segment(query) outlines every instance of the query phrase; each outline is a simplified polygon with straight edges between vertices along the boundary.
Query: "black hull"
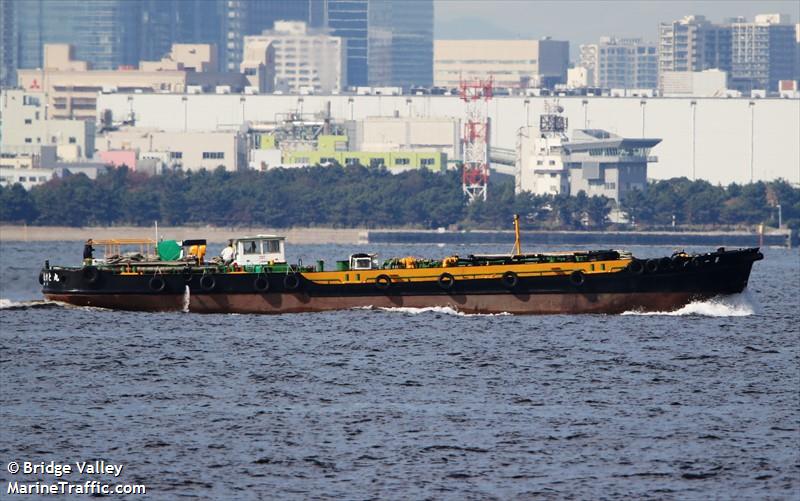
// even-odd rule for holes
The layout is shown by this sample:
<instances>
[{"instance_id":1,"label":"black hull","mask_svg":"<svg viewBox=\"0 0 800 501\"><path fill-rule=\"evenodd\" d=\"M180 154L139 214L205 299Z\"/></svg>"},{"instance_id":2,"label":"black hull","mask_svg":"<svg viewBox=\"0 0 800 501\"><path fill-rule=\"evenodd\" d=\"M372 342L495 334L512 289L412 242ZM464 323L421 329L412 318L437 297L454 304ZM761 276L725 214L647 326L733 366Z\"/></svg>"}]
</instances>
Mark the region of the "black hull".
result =
<instances>
[{"instance_id":1,"label":"black hull","mask_svg":"<svg viewBox=\"0 0 800 501\"><path fill-rule=\"evenodd\" d=\"M85 270L52 268L42 273L58 274L58 279L44 282L43 294L49 299L77 305L141 311L187 311L202 313L279 313L334 310L358 307L449 307L469 313L497 313L506 312L518 314L557 313L620 313L626 311L672 311L694 300L738 293L746 289L753 262L763 257L757 248L708 254L706 258L650 272L643 270L589 274L578 284L567 273L553 276L520 277L513 287L497 279L456 280L450 289L445 289L436 281L393 283L385 290L372 283L342 284L329 285L312 282L300 274L288 278L285 273L258 275L250 273L205 273L122 275L104 269L87 278Z\"/></svg>"}]
</instances>

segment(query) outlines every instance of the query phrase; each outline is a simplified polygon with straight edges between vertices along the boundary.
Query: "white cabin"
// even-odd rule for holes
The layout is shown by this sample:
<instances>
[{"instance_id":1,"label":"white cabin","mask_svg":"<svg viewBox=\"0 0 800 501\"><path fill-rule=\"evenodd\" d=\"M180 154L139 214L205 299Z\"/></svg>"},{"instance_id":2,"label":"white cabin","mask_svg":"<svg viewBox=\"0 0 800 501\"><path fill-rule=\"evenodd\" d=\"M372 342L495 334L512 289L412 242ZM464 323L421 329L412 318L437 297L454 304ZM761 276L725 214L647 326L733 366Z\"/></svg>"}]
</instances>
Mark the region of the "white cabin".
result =
<instances>
[{"instance_id":1,"label":"white cabin","mask_svg":"<svg viewBox=\"0 0 800 501\"><path fill-rule=\"evenodd\" d=\"M242 265L285 263L285 237L273 235L257 235L253 236L243 237L234 240L235 255L234 260L237 264Z\"/></svg>"}]
</instances>

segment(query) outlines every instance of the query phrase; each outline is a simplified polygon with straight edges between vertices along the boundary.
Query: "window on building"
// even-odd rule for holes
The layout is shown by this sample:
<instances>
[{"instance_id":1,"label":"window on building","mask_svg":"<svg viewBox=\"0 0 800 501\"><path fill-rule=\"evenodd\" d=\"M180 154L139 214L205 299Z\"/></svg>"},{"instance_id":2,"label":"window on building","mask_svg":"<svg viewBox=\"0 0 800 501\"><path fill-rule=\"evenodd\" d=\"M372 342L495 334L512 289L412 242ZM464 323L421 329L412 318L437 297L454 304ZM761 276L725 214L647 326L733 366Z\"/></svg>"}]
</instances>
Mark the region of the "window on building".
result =
<instances>
[{"instance_id":1,"label":"window on building","mask_svg":"<svg viewBox=\"0 0 800 501\"><path fill-rule=\"evenodd\" d=\"M25 118L24 123L27 125L32 124L32 119L26 119Z\"/></svg>"},{"instance_id":2,"label":"window on building","mask_svg":"<svg viewBox=\"0 0 800 501\"><path fill-rule=\"evenodd\" d=\"M32 143L32 138L26 138L24 139L25 143Z\"/></svg>"},{"instance_id":3,"label":"window on building","mask_svg":"<svg viewBox=\"0 0 800 501\"><path fill-rule=\"evenodd\" d=\"M69 137L69 143L71 144L75 144L76 142L76 138L74 137Z\"/></svg>"},{"instance_id":4,"label":"window on building","mask_svg":"<svg viewBox=\"0 0 800 501\"><path fill-rule=\"evenodd\" d=\"M47 181L47 177L45 176L39 176L38 180L42 182L43 182Z\"/></svg>"},{"instance_id":5,"label":"window on building","mask_svg":"<svg viewBox=\"0 0 800 501\"><path fill-rule=\"evenodd\" d=\"M170 158L174 160L182 159L182 152L178 151L172 151L174 152L170 152Z\"/></svg>"},{"instance_id":6,"label":"window on building","mask_svg":"<svg viewBox=\"0 0 800 501\"><path fill-rule=\"evenodd\" d=\"M296 159L296 161L297 163L307 165L309 162L309 157L300 157Z\"/></svg>"},{"instance_id":7,"label":"window on building","mask_svg":"<svg viewBox=\"0 0 800 501\"><path fill-rule=\"evenodd\" d=\"M371 158L370 161L370 167L377 168L385 165L384 160L383 158Z\"/></svg>"},{"instance_id":8,"label":"window on building","mask_svg":"<svg viewBox=\"0 0 800 501\"><path fill-rule=\"evenodd\" d=\"M420 164L423 166L431 166L435 164L435 159L431 158L424 158L420 160Z\"/></svg>"},{"instance_id":9,"label":"window on building","mask_svg":"<svg viewBox=\"0 0 800 501\"><path fill-rule=\"evenodd\" d=\"M345 159L345 164L348 165L356 165L360 162L359 161L357 158L349 157L346 158Z\"/></svg>"},{"instance_id":10,"label":"window on building","mask_svg":"<svg viewBox=\"0 0 800 501\"><path fill-rule=\"evenodd\" d=\"M224 152L203 152L202 157L204 159L224 159Z\"/></svg>"},{"instance_id":11,"label":"window on building","mask_svg":"<svg viewBox=\"0 0 800 501\"><path fill-rule=\"evenodd\" d=\"M616 189L616 183L612 182L608 183L605 183L604 187L607 189L611 190Z\"/></svg>"},{"instance_id":12,"label":"window on building","mask_svg":"<svg viewBox=\"0 0 800 501\"><path fill-rule=\"evenodd\" d=\"M537 160L537 165L541 165L539 166L543 165L543 160Z\"/></svg>"},{"instance_id":13,"label":"window on building","mask_svg":"<svg viewBox=\"0 0 800 501\"><path fill-rule=\"evenodd\" d=\"M38 97L25 95L24 97L23 95L23 105L34 106L40 106L40 101Z\"/></svg>"},{"instance_id":14,"label":"window on building","mask_svg":"<svg viewBox=\"0 0 800 501\"><path fill-rule=\"evenodd\" d=\"M410 159L406 158L395 158L394 164L397 165L409 165L410 163Z\"/></svg>"},{"instance_id":15,"label":"window on building","mask_svg":"<svg viewBox=\"0 0 800 501\"><path fill-rule=\"evenodd\" d=\"M554 165L556 164L555 160L549 160L549 165Z\"/></svg>"}]
</instances>

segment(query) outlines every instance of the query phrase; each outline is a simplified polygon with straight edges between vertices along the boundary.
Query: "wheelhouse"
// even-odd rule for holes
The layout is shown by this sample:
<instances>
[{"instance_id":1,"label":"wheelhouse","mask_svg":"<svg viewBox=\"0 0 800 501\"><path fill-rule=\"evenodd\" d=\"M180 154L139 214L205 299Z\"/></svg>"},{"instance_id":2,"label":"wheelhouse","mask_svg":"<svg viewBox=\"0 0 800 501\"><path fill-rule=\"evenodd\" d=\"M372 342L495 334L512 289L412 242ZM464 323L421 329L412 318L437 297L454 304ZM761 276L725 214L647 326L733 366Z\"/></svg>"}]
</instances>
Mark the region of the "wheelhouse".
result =
<instances>
[{"instance_id":1,"label":"wheelhouse","mask_svg":"<svg viewBox=\"0 0 800 501\"><path fill-rule=\"evenodd\" d=\"M234 247L236 251L235 258L235 262L240 265L261 264L285 263L285 237L270 235L258 235L254 236L240 238L234 240Z\"/></svg>"},{"instance_id":2,"label":"wheelhouse","mask_svg":"<svg viewBox=\"0 0 800 501\"><path fill-rule=\"evenodd\" d=\"M358 253L350 255L350 261L349 270L363 270L378 269L379 265L377 259L377 254Z\"/></svg>"}]
</instances>

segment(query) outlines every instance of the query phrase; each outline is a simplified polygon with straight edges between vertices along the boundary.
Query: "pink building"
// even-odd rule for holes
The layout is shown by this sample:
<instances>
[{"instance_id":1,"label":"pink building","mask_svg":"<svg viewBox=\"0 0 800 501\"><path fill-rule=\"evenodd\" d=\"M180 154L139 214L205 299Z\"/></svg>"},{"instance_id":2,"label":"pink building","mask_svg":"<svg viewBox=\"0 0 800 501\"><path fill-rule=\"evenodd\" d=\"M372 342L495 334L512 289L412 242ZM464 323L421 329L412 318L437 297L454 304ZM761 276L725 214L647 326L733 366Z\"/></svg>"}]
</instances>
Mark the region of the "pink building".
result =
<instances>
[{"instance_id":1,"label":"pink building","mask_svg":"<svg viewBox=\"0 0 800 501\"><path fill-rule=\"evenodd\" d=\"M108 151L103 151L99 152L100 159L107 164L113 165L116 168L125 165L130 169L134 171L136 170L136 161L137 163L136 152L133 150L110 150Z\"/></svg>"}]
</instances>

